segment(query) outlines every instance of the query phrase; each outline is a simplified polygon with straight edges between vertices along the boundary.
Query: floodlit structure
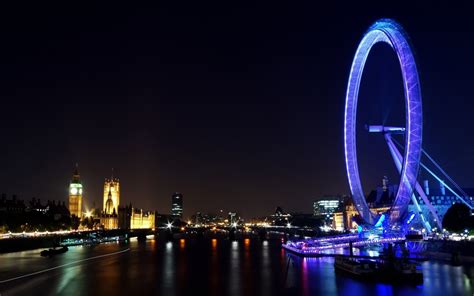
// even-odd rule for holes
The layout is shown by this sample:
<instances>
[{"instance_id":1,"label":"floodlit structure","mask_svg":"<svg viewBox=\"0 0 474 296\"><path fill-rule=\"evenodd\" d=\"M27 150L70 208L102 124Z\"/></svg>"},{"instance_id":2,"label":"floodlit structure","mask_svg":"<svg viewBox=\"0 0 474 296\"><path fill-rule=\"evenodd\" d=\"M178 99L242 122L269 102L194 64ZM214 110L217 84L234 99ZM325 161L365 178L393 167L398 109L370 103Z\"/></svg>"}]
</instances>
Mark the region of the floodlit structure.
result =
<instances>
[{"instance_id":1,"label":"floodlit structure","mask_svg":"<svg viewBox=\"0 0 474 296\"><path fill-rule=\"evenodd\" d=\"M434 222L441 230L441 221L438 214L438 209L446 210L450 203L462 202L472 210L474 206L473 197L466 194L433 159L422 148L422 99L418 74L413 53L403 28L395 21L388 19L381 19L373 24L364 35L358 47L352 64L346 93L344 121L344 144L346 168L353 204L344 206L343 211L334 214L334 228L338 230L352 229L357 225L358 234L341 235L330 237L289 241L281 246L286 249L304 256L318 255L326 251L353 246L360 247L405 241L413 219L418 216L426 230L431 231L431 225L424 215L431 214ZM379 125L366 126L369 132L383 134L387 143L397 169L401 176L397 188L389 186L387 177L383 177L382 191L391 196L394 191L392 204L369 208L359 176L356 143L356 125L358 94L365 64L372 47L379 43L386 43L394 50L400 64L404 88L405 108L405 127L394 127ZM440 183L440 195L430 195L430 189L427 181L421 186L417 180L420 167L425 170ZM440 178L434 171L421 162L422 155L431 162L444 179ZM393 136L398 134L403 135L406 141L403 145L397 142ZM446 191L450 191L454 195L447 199ZM443 180L449 180L449 185Z\"/></svg>"},{"instance_id":2,"label":"floodlit structure","mask_svg":"<svg viewBox=\"0 0 474 296\"><path fill-rule=\"evenodd\" d=\"M77 164L76 165L72 179L69 186L69 210L70 214L75 216L79 218L80 220L82 217L82 201L83 187L80 178L80 173L79 175Z\"/></svg>"},{"instance_id":3,"label":"floodlit structure","mask_svg":"<svg viewBox=\"0 0 474 296\"><path fill-rule=\"evenodd\" d=\"M332 199L325 197L324 199L316 201L313 204L313 216L331 215L340 207L341 203L341 202L340 198L336 197Z\"/></svg>"},{"instance_id":4,"label":"floodlit structure","mask_svg":"<svg viewBox=\"0 0 474 296\"><path fill-rule=\"evenodd\" d=\"M356 144L356 122L358 94L365 63L373 46L378 43L386 43L393 49L397 56L400 64L404 86L406 115L406 139L401 168L401 177L394 203L387 214L388 218L386 222L390 225L396 225L406 216L409 203L411 199L417 178L422 148L422 100L419 79L414 57L405 32L399 24L392 20L382 19L371 26L362 39L357 49L352 65L346 94L344 132L345 157L348 180L354 204L365 223L372 226L378 224L385 219L384 215L379 216L370 210L367 204L359 175Z\"/></svg>"},{"instance_id":5,"label":"floodlit structure","mask_svg":"<svg viewBox=\"0 0 474 296\"><path fill-rule=\"evenodd\" d=\"M118 218L118 212L120 200L120 185L119 180L113 176L109 179L105 179L104 185L103 206L103 210L100 221L101 225L103 225L104 229L115 229L119 227Z\"/></svg>"},{"instance_id":6,"label":"floodlit structure","mask_svg":"<svg viewBox=\"0 0 474 296\"><path fill-rule=\"evenodd\" d=\"M432 227L426 218L420 203L429 210L432 222L436 223L438 230L442 228L437 209L432 205L428 197L427 182L423 188L417 180L418 172L421 167L442 185L442 193L444 197L446 188L457 198L457 202L465 203L472 211L473 207L472 200L422 148L422 102L420 85L415 60L406 34L402 27L394 21L389 19L381 19L371 26L362 39L357 49L352 65L346 95L344 131L345 156L348 179L354 205L362 220L366 225L379 227L383 225L399 229L405 227L401 222L410 223L415 215L419 216L425 229L429 232ZM356 146L356 122L358 94L365 63L372 48L376 43L386 43L393 49L398 58L401 69L404 87L406 123L406 127L395 127L376 125L366 126L369 132L383 134L397 169L401 176L393 204L387 212L382 213L369 209L359 177ZM426 157L451 185L451 187L431 169L421 162L422 154ZM398 143L393 135L402 134L405 139L404 145ZM409 213L409 207L410 201L414 210Z\"/></svg>"},{"instance_id":7,"label":"floodlit structure","mask_svg":"<svg viewBox=\"0 0 474 296\"><path fill-rule=\"evenodd\" d=\"M123 229L153 229L155 226L155 212L150 212L142 210L144 209L135 208L130 204L123 207L119 207L118 214L118 228Z\"/></svg>"},{"instance_id":8,"label":"floodlit structure","mask_svg":"<svg viewBox=\"0 0 474 296\"><path fill-rule=\"evenodd\" d=\"M154 212L145 212L141 209L132 208L131 214L130 229L153 229L155 226L155 216Z\"/></svg>"},{"instance_id":9,"label":"floodlit structure","mask_svg":"<svg viewBox=\"0 0 474 296\"><path fill-rule=\"evenodd\" d=\"M118 208L120 204L120 184L118 179L113 177L109 179L106 178L104 183L103 202L103 209L105 214L109 214L118 213Z\"/></svg>"}]
</instances>

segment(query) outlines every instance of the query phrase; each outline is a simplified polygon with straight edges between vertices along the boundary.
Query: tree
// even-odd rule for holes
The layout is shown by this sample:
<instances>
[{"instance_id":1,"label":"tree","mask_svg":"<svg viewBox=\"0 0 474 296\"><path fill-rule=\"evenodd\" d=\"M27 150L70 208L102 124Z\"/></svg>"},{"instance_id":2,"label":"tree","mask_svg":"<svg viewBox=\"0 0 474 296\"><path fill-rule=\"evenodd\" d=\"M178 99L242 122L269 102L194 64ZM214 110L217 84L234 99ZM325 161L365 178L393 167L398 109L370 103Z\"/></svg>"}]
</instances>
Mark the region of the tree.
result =
<instances>
[{"instance_id":1,"label":"tree","mask_svg":"<svg viewBox=\"0 0 474 296\"><path fill-rule=\"evenodd\" d=\"M80 224L80 220L77 216L73 215L71 217L71 227L75 230L77 230Z\"/></svg>"},{"instance_id":2,"label":"tree","mask_svg":"<svg viewBox=\"0 0 474 296\"><path fill-rule=\"evenodd\" d=\"M86 228L91 229L94 227L94 218L92 217L86 217L81 221L81 225Z\"/></svg>"},{"instance_id":3,"label":"tree","mask_svg":"<svg viewBox=\"0 0 474 296\"><path fill-rule=\"evenodd\" d=\"M466 229L470 229L473 225L473 221L470 210L466 205L460 203L456 203L450 207L446 213L443 219L443 227L449 231L460 232Z\"/></svg>"}]
</instances>

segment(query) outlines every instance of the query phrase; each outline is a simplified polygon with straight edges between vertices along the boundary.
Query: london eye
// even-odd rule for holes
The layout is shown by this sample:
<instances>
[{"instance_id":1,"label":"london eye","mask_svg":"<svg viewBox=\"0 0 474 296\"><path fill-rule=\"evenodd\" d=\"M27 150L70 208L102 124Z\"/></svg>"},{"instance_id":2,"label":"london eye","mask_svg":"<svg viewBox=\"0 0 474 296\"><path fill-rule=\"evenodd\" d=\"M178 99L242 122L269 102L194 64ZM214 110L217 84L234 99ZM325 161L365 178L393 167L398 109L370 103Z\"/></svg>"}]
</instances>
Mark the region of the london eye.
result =
<instances>
[{"instance_id":1,"label":"london eye","mask_svg":"<svg viewBox=\"0 0 474 296\"><path fill-rule=\"evenodd\" d=\"M422 147L422 135L423 123L421 90L417 68L413 52L404 29L396 21L389 19L381 19L373 24L365 34L360 42L352 63L346 94L344 122L344 138L345 158L348 180L353 202L362 220L366 225L378 227L383 225L398 229L402 221L411 221L415 213L419 215L425 229L431 232L431 226L428 220L424 217L415 192L417 192L420 199L428 209L434 221L441 230L441 221L436 210L431 203L417 180L419 169L422 168L449 190L460 201L473 210L472 203L467 199L467 195ZM383 214L377 214L369 209L360 179L358 166L356 138L356 125L359 90L362 76L367 59L374 45L379 43L388 44L396 54L401 70L404 90L405 108L405 127L393 127L380 125L368 127L369 132L383 133L388 147L400 175L400 179L397 192L390 210ZM425 164L420 161L423 154L429 160L448 182L449 181L454 189L447 185L444 180ZM391 135L402 134L406 137L404 145L397 142ZM408 208L410 200L417 210L407 220Z\"/></svg>"},{"instance_id":2,"label":"london eye","mask_svg":"<svg viewBox=\"0 0 474 296\"><path fill-rule=\"evenodd\" d=\"M401 70L404 88L406 123L404 153L400 170L401 177L393 205L387 214L389 225L395 225L406 216L408 207L416 184L422 150L422 99L418 73L413 52L403 29L397 22L387 19L382 19L372 25L361 40L352 63L347 90L345 104L344 138L346 167L350 189L355 206L364 222L370 225L375 225L381 219L369 209L359 176L356 142L356 125L358 93L365 64L373 46L378 43L386 43L393 49L398 58ZM390 130L381 130L385 133Z\"/></svg>"}]
</instances>

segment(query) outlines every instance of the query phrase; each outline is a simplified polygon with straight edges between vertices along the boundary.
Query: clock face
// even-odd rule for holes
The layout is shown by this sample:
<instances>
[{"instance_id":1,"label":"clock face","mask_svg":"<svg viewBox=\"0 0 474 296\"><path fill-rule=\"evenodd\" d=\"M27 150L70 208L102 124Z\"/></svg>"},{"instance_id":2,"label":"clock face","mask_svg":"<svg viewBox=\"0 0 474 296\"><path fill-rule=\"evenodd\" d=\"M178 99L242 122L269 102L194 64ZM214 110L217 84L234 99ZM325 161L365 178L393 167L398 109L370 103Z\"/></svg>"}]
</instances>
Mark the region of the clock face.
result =
<instances>
[{"instance_id":1,"label":"clock face","mask_svg":"<svg viewBox=\"0 0 474 296\"><path fill-rule=\"evenodd\" d=\"M70 189L70 192L72 195L76 195L78 193L78 189L74 187Z\"/></svg>"},{"instance_id":2,"label":"clock face","mask_svg":"<svg viewBox=\"0 0 474 296\"><path fill-rule=\"evenodd\" d=\"M82 188L79 189L79 194L82 194Z\"/></svg>"}]
</instances>

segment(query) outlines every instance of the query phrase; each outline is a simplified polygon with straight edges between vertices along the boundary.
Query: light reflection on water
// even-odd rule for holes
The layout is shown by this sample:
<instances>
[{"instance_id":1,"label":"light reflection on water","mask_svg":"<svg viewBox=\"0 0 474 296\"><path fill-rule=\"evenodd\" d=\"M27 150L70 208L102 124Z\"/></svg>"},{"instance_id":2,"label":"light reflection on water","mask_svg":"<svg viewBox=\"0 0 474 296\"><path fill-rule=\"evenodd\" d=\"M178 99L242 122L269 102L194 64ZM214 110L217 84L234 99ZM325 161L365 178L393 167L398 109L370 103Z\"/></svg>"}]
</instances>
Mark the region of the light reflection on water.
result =
<instances>
[{"instance_id":1,"label":"light reflection on water","mask_svg":"<svg viewBox=\"0 0 474 296\"><path fill-rule=\"evenodd\" d=\"M219 295L218 291L220 290L219 271L219 256L218 247L217 249L218 244L217 239L212 239L211 242L212 247L211 256L210 274L209 279L209 295Z\"/></svg>"},{"instance_id":2,"label":"light reflection on water","mask_svg":"<svg viewBox=\"0 0 474 296\"><path fill-rule=\"evenodd\" d=\"M230 294L236 295L240 295L241 293L240 287L241 283L240 262L239 248L239 244L236 240L231 243L231 252L229 270L229 286Z\"/></svg>"},{"instance_id":3,"label":"light reflection on water","mask_svg":"<svg viewBox=\"0 0 474 296\"><path fill-rule=\"evenodd\" d=\"M72 268L68 268L65 272L61 273L59 282L56 289L55 294L59 294L63 292L65 288L69 285L75 285L74 281L82 271L82 266L79 265Z\"/></svg>"},{"instance_id":4,"label":"light reflection on water","mask_svg":"<svg viewBox=\"0 0 474 296\"><path fill-rule=\"evenodd\" d=\"M474 272L474 268L455 267L435 262L423 262L424 284L418 287L369 283L361 282L334 272L333 258L302 258L288 254L282 250L280 241L262 241L255 239L233 241L220 239L208 240L181 239L174 242L166 242L150 240L145 242L134 241L125 246L117 244L101 245L94 247L73 247L67 253L50 258L41 258L36 250L0 255L0 280L81 259L117 251L129 247L131 251L123 254L72 266L0 287L0 293L7 295L33 295L40 291L46 294L73 295L77 294L102 295L146 294L169 295L349 295L473 295L472 283L467 275ZM372 255L374 251L369 250L365 253Z\"/></svg>"},{"instance_id":5,"label":"light reflection on water","mask_svg":"<svg viewBox=\"0 0 474 296\"><path fill-rule=\"evenodd\" d=\"M426 262L422 263L422 267L424 276L424 284L417 286L404 285L402 282L395 285L363 282L339 274L335 274L333 266L334 259L329 257L319 258L301 258L290 255L291 259L295 261L296 269L299 269L302 279L300 283L295 285L300 285L302 295L440 295L444 296L451 295L473 295L472 281L465 273L463 267L456 267L441 263L433 262ZM306 287L309 281L309 289Z\"/></svg>"},{"instance_id":6,"label":"light reflection on water","mask_svg":"<svg viewBox=\"0 0 474 296\"><path fill-rule=\"evenodd\" d=\"M174 263L175 258L173 248L173 242L167 242L165 246L164 254L163 259L163 268L162 272L163 278L162 287L163 291L163 295L167 294L171 295L175 294L174 288L176 283L174 277L175 279L175 261Z\"/></svg>"},{"instance_id":7,"label":"light reflection on water","mask_svg":"<svg viewBox=\"0 0 474 296\"><path fill-rule=\"evenodd\" d=\"M261 278L260 295L272 295L270 294L271 276L271 264L270 260L271 260L269 252L270 252L268 241L266 241L266 240L262 242L261 259L262 257L261 268Z\"/></svg>"},{"instance_id":8,"label":"light reflection on water","mask_svg":"<svg viewBox=\"0 0 474 296\"><path fill-rule=\"evenodd\" d=\"M250 248L250 239L246 238L245 240L244 238L244 245L243 266L243 283L242 281L243 287L243 294L248 295L252 293L252 288L254 287L254 283L256 274L253 272L252 255Z\"/></svg>"}]
</instances>

